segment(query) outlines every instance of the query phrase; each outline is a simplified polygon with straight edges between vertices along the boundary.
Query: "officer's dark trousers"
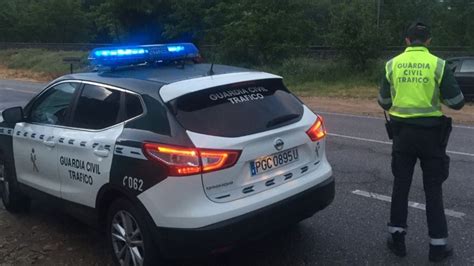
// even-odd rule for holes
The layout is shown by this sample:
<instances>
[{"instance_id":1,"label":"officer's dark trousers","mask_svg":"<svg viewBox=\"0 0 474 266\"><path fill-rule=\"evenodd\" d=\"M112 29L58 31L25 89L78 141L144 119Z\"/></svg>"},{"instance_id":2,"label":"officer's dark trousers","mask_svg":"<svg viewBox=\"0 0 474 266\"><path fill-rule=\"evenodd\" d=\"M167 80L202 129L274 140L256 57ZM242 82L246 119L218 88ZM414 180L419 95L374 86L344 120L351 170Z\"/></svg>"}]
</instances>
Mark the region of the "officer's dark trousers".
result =
<instances>
[{"instance_id":1,"label":"officer's dark trousers","mask_svg":"<svg viewBox=\"0 0 474 266\"><path fill-rule=\"evenodd\" d=\"M442 146L441 127L435 127L425 128L396 122L393 142L392 159L392 170L394 177L394 182L391 209L391 219L389 226L407 228L408 197L415 165L419 158L423 174L423 182L426 200L426 212L429 232L429 236L434 239L447 238L448 234L446 219L444 209L442 191L442 184L448 178L449 172L449 158L446 154L446 146Z\"/></svg>"}]
</instances>

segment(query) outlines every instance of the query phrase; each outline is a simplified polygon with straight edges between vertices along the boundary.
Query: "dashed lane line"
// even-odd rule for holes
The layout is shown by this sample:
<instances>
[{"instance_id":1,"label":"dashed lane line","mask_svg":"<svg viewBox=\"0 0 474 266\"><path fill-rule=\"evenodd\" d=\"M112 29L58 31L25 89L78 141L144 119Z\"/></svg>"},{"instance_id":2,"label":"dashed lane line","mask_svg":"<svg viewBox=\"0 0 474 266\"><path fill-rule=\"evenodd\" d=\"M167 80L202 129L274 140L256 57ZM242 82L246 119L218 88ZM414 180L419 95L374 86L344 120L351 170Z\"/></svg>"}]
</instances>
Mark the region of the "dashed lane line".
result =
<instances>
[{"instance_id":1,"label":"dashed lane line","mask_svg":"<svg viewBox=\"0 0 474 266\"><path fill-rule=\"evenodd\" d=\"M343 138L368 142L377 143L381 144L392 145L392 142L387 141L383 141L371 139L364 138L351 136L344 135L333 133L327 133L327 135L332 136Z\"/></svg>"},{"instance_id":2,"label":"dashed lane line","mask_svg":"<svg viewBox=\"0 0 474 266\"><path fill-rule=\"evenodd\" d=\"M344 135L332 133L328 133L329 136L331 136L349 139L355 140L368 142L382 144L388 145L392 145L392 142L387 141L383 141L371 139L357 137ZM459 155L463 156L474 157L474 154L462 152L452 151L448 150L447 153L452 154Z\"/></svg>"},{"instance_id":3,"label":"dashed lane line","mask_svg":"<svg viewBox=\"0 0 474 266\"><path fill-rule=\"evenodd\" d=\"M356 190L352 191L352 195L353 194L369 198L380 200L380 201L391 202L391 197L389 196L369 192L360 190ZM445 214L452 217L459 218L463 218L467 214L448 209L445 209ZM425 204L409 201L408 206L417 209L421 210L426 211L426 206Z\"/></svg>"}]
</instances>

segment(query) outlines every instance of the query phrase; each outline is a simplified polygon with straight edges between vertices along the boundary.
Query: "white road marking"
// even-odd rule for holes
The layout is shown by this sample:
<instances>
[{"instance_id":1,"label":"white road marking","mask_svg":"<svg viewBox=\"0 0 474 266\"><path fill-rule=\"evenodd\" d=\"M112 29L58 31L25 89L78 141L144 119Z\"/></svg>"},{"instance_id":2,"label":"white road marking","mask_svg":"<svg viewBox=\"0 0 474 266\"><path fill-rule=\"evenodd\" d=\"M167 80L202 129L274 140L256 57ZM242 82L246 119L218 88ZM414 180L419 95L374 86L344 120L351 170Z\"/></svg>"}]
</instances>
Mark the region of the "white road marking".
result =
<instances>
[{"instance_id":1,"label":"white road marking","mask_svg":"<svg viewBox=\"0 0 474 266\"><path fill-rule=\"evenodd\" d=\"M389 196L364 191L360 190L355 190L351 192L353 193L353 194L369 198L371 198L387 202L391 202L391 197ZM462 218L467 214L448 209L445 209L445 215L453 217L458 218ZM408 206L413 208L418 209L425 211L426 211L426 206L425 204L409 201Z\"/></svg>"},{"instance_id":2,"label":"white road marking","mask_svg":"<svg viewBox=\"0 0 474 266\"><path fill-rule=\"evenodd\" d=\"M29 91L20 89L16 89L5 87L0 87L0 91L1 90L13 91L18 92L32 94L36 94L39 92L37 91Z\"/></svg>"},{"instance_id":3,"label":"white road marking","mask_svg":"<svg viewBox=\"0 0 474 266\"><path fill-rule=\"evenodd\" d=\"M384 120L384 118L377 117L371 116L355 115L351 114L337 113L332 112L316 111L319 114L323 114L339 116L349 117L360 118L370 119L379 120Z\"/></svg>"},{"instance_id":4,"label":"white road marking","mask_svg":"<svg viewBox=\"0 0 474 266\"><path fill-rule=\"evenodd\" d=\"M448 149L447 153L459 155L465 156L474 157L474 154L466 153L462 152L450 151Z\"/></svg>"},{"instance_id":5,"label":"white road marking","mask_svg":"<svg viewBox=\"0 0 474 266\"><path fill-rule=\"evenodd\" d=\"M474 130L474 127L459 125L453 125L454 128L456 128L469 129Z\"/></svg>"},{"instance_id":6,"label":"white road marking","mask_svg":"<svg viewBox=\"0 0 474 266\"><path fill-rule=\"evenodd\" d=\"M351 136L343 135L332 133L327 133L327 135L332 136L349 139L361 141L370 142L375 143L388 145L392 145L392 142L387 141L383 141L371 139L357 137ZM462 152L453 151L447 150L447 153L452 154L466 156L470 157L474 157L474 154Z\"/></svg>"},{"instance_id":7,"label":"white road marking","mask_svg":"<svg viewBox=\"0 0 474 266\"><path fill-rule=\"evenodd\" d=\"M384 118L371 116L356 115L339 113L329 112L315 111L319 114L322 114L340 116L347 117L360 118L378 120L385 120ZM469 129L474 130L474 127L470 126L460 125L453 125L454 129L455 128Z\"/></svg>"},{"instance_id":8,"label":"white road marking","mask_svg":"<svg viewBox=\"0 0 474 266\"><path fill-rule=\"evenodd\" d=\"M392 142L387 141L383 141L371 139L357 137L351 136L343 135L332 133L327 133L327 135L332 136L344 138L356 140L370 142L382 144L392 145Z\"/></svg>"}]
</instances>

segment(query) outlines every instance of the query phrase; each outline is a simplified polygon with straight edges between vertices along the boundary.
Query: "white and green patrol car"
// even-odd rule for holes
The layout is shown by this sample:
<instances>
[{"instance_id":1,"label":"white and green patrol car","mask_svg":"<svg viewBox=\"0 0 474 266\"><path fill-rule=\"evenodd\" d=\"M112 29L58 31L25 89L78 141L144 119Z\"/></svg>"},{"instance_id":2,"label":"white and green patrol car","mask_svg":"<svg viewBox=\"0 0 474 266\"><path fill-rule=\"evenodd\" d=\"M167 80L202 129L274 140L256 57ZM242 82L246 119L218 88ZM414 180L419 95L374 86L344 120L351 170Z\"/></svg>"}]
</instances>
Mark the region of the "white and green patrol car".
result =
<instances>
[{"instance_id":1,"label":"white and green patrol car","mask_svg":"<svg viewBox=\"0 0 474 266\"><path fill-rule=\"evenodd\" d=\"M10 213L28 210L31 199L48 200L84 221L102 227L106 233L115 263L123 265L153 265L161 258L179 258L207 254L232 247L247 239L264 235L282 226L303 220L329 205L334 198L335 188L331 167L325 156L325 131L322 118L315 114L285 88L280 76L228 66L198 63L198 50L190 43L94 49L89 56L98 71L64 76L52 82L24 107L10 108L2 112L3 120L0 124L0 179L3 204Z\"/></svg>"}]
</instances>

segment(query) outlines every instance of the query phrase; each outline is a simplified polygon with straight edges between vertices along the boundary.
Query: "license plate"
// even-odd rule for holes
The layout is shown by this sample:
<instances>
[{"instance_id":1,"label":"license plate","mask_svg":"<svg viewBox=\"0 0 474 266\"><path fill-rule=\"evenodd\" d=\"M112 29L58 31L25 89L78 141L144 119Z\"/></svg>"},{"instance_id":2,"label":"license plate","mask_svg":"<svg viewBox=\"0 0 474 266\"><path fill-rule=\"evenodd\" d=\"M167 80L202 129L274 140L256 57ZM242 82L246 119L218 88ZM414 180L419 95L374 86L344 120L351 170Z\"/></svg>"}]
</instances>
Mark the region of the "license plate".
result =
<instances>
[{"instance_id":1,"label":"license plate","mask_svg":"<svg viewBox=\"0 0 474 266\"><path fill-rule=\"evenodd\" d=\"M292 149L286 150L275 154L260 158L254 161L250 162L250 167L251 175L253 176L287 165L298 160L299 159L298 148L294 148Z\"/></svg>"}]
</instances>

